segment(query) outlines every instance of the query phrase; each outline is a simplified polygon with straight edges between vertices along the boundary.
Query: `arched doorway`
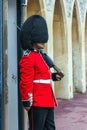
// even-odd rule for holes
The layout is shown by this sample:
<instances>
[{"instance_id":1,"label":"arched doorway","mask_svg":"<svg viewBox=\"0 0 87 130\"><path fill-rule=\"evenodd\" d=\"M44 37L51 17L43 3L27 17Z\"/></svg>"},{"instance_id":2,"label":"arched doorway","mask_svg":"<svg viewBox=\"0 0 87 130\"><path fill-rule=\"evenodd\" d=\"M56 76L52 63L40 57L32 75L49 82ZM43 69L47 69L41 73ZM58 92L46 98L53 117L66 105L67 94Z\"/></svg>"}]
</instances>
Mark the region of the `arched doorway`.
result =
<instances>
[{"instance_id":1,"label":"arched doorway","mask_svg":"<svg viewBox=\"0 0 87 130\"><path fill-rule=\"evenodd\" d=\"M65 39L64 24L62 10L60 1L58 1L56 0L54 9L54 13L53 26L53 56L55 64L65 72L64 69L66 57L66 52L67 52L66 48ZM59 81L61 82L55 82L54 84L56 97L62 97L65 95L62 95L62 93L64 90L63 85L63 81Z\"/></svg>"},{"instance_id":2,"label":"arched doorway","mask_svg":"<svg viewBox=\"0 0 87 130\"><path fill-rule=\"evenodd\" d=\"M74 5L73 11L72 26L72 64L73 68L72 66L73 70L73 90L74 92L78 91L78 86L79 76L78 72L79 74L79 65L81 61L80 60L80 51L79 47L80 49L79 40L78 26L77 15L76 10L76 6Z\"/></svg>"},{"instance_id":3,"label":"arched doorway","mask_svg":"<svg viewBox=\"0 0 87 130\"><path fill-rule=\"evenodd\" d=\"M27 16L26 14L27 18L33 15L38 14L36 15L41 15L41 10L39 0L31 0L33 1L29 0L28 0L27 7ZM29 123L28 122L28 116L26 111L25 110L25 114L24 118L25 116L24 123L25 128L23 129L27 130L28 128Z\"/></svg>"},{"instance_id":4,"label":"arched doorway","mask_svg":"<svg viewBox=\"0 0 87 130\"><path fill-rule=\"evenodd\" d=\"M28 2L27 6L28 4L27 9L27 17L28 17L35 14L39 14L40 16L40 11L41 13L40 9L41 11L40 6L39 0L31 0L33 1L29 0L28 1Z\"/></svg>"},{"instance_id":5,"label":"arched doorway","mask_svg":"<svg viewBox=\"0 0 87 130\"><path fill-rule=\"evenodd\" d=\"M45 14L43 1L37 0L31 0L33 1L29 0L28 0L27 9L27 18L30 17L30 16L35 14L43 16L45 19ZM47 50L47 46L46 44L44 51L46 52Z\"/></svg>"}]
</instances>

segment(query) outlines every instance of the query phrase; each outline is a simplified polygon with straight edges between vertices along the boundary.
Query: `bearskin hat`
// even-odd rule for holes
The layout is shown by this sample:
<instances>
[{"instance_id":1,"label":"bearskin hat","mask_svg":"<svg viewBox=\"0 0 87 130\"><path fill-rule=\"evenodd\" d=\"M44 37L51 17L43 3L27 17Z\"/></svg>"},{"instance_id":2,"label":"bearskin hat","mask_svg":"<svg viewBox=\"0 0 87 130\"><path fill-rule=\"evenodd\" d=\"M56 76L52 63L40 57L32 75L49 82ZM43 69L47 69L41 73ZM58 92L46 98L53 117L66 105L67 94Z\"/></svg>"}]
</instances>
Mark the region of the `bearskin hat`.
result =
<instances>
[{"instance_id":1,"label":"bearskin hat","mask_svg":"<svg viewBox=\"0 0 87 130\"><path fill-rule=\"evenodd\" d=\"M33 15L27 19L24 23L21 30L20 34L21 46L23 50L29 49L32 50L33 49L32 46L33 44L38 43L42 43L40 44L44 43L43 44L47 42L48 40L48 31L46 21L42 16L38 15Z\"/></svg>"}]
</instances>

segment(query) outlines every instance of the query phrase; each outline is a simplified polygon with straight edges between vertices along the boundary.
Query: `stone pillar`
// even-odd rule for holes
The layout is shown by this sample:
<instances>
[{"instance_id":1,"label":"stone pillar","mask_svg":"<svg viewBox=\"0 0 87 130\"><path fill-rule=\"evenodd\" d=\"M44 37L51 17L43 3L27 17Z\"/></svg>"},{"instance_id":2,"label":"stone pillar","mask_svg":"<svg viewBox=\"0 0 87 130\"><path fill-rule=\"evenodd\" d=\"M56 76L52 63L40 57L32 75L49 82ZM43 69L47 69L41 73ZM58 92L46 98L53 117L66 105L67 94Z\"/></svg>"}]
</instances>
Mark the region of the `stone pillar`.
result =
<instances>
[{"instance_id":1,"label":"stone pillar","mask_svg":"<svg viewBox=\"0 0 87 130\"><path fill-rule=\"evenodd\" d=\"M79 40L80 48L79 46L80 54L80 60L79 69L78 78L78 82L77 91L80 92L84 93L86 90L86 79L85 64L85 22L86 16L85 18L86 14L86 7L87 1L85 0L78 0L80 1L77 0L76 3L78 10L79 16L79 20L78 18L79 22Z\"/></svg>"},{"instance_id":2,"label":"stone pillar","mask_svg":"<svg viewBox=\"0 0 87 130\"><path fill-rule=\"evenodd\" d=\"M55 0L45 0L45 11L47 23L48 26L49 38L47 46L47 50L48 56L49 54L52 59L53 57L53 14L54 8Z\"/></svg>"},{"instance_id":3,"label":"stone pillar","mask_svg":"<svg viewBox=\"0 0 87 130\"><path fill-rule=\"evenodd\" d=\"M67 21L66 29L67 33L66 31L66 36L67 50L67 61L66 65L69 65L67 67L67 71L65 75L67 78L66 77L67 84L64 86L67 86L67 94L68 92L67 98L72 98L73 96L73 85L72 72L72 39L71 26L71 22Z\"/></svg>"},{"instance_id":4,"label":"stone pillar","mask_svg":"<svg viewBox=\"0 0 87 130\"><path fill-rule=\"evenodd\" d=\"M71 29L72 17L72 13L74 2L75 1L69 0L70 1L64 0L60 0L62 10L63 18L64 29L65 37L64 41L65 45L64 46L65 54L60 57L62 58L64 62L63 63L63 68L65 75L63 79L59 82L57 83L56 81L55 85L55 89L56 97L67 99L73 98L73 86L72 71L72 36ZM59 60L57 60L59 63L60 58Z\"/></svg>"},{"instance_id":5,"label":"stone pillar","mask_svg":"<svg viewBox=\"0 0 87 130\"><path fill-rule=\"evenodd\" d=\"M85 46L86 50L85 48L86 55L85 53L86 66L86 88L87 86L87 16L86 14L86 18L85 27Z\"/></svg>"},{"instance_id":6,"label":"stone pillar","mask_svg":"<svg viewBox=\"0 0 87 130\"><path fill-rule=\"evenodd\" d=\"M85 32L84 25L85 24L82 24L81 29L80 33L79 31L80 35L79 40L80 44L80 48L79 48L81 53L80 56L80 60L81 62L79 66L78 78L78 82L77 91L79 92L83 92L81 93L86 92L86 78L85 65L85 36L84 38L85 33L84 30Z\"/></svg>"}]
</instances>

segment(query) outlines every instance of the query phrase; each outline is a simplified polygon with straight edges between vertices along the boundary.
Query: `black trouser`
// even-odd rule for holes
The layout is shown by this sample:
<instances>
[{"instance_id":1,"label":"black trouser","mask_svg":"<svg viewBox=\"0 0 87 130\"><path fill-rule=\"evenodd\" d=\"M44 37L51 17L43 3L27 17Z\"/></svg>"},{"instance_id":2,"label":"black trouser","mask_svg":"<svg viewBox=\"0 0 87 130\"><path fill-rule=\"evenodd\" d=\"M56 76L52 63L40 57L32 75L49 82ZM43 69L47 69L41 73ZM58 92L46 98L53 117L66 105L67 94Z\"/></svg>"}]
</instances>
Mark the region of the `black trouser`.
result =
<instances>
[{"instance_id":1,"label":"black trouser","mask_svg":"<svg viewBox=\"0 0 87 130\"><path fill-rule=\"evenodd\" d=\"M29 130L55 130L54 115L54 108L44 108L36 107L32 107L30 111L28 112L29 122Z\"/></svg>"}]
</instances>

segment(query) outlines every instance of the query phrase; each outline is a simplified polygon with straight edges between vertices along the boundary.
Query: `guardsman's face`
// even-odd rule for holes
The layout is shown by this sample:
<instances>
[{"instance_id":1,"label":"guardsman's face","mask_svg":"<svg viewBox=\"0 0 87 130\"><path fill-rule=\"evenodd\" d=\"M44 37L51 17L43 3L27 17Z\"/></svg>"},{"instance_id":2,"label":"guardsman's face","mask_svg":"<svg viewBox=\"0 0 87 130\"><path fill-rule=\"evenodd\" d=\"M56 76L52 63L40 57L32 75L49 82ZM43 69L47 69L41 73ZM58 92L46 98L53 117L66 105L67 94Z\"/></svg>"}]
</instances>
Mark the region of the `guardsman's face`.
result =
<instances>
[{"instance_id":1,"label":"guardsman's face","mask_svg":"<svg viewBox=\"0 0 87 130\"><path fill-rule=\"evenodd\" d=\"M35 43L33 46L33 48L38 49L44 49L45 43L44 44L42 43L43 44L39 43Z\"/></svg>"}]
</instances>

